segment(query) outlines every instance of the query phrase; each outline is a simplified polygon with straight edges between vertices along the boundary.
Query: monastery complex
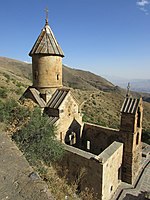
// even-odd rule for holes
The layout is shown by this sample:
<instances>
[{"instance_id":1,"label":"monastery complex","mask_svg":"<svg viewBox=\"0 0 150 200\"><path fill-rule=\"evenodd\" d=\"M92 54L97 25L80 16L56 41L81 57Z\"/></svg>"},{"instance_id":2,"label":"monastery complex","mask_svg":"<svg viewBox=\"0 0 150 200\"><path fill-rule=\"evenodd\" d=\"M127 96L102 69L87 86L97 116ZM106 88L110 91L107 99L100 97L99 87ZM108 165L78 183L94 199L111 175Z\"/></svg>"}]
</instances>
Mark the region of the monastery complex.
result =
<instances>
[{"instance_id":1,"label":"monastery complex","mask_svg":"<svg viewBox=\"0 0 150 200\"><path fill-rule=\"evenodd\" d=\"M86 170L78 184L78 191L80 192L86 188L93 189L95 196L101 200L107 200L111 199L119 185L122 181L133 185L140 171L140 164L142 156L141 133L142 135L142 119L143 113L142 100L141 98L137 99L133 98L128 95L125 98L121 110L121 114L120 129L118 130L104 127L93 124L82 122L82 115L78 101L69 88L62 87L62 60L64 54L55 37L46 18L46 23L29 54L32 58L32 65L33 85L28 88L23 95L23 97L28 98L35 102L42 110L45 113L49 116L49 122L57 127L57 137L60 142L64 143L66 153L61 164L62 166L62 171L68 168L68 178L69 182L74 181L80 176L80 172L84 169Z\"/></svg>"}]
</instances>

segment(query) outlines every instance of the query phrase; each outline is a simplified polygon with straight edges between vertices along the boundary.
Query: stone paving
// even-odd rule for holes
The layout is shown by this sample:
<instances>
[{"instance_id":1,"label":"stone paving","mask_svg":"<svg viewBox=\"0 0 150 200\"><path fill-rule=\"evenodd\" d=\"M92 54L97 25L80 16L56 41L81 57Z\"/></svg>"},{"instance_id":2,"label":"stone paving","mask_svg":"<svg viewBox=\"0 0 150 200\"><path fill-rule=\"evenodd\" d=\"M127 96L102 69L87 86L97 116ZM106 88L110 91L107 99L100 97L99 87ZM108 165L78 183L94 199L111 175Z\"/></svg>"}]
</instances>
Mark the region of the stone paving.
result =
<instances>
[{"instance_id":1,"label":"stone paving","mask_svg":"<svg viewBox=\"0 0 150 200\"><path fill-rule=\"evenodd\" d=\"M134 199L140 200L147 199L144 197L146 192L149 192L150 194L150 161L149 163L146 167L139 181L134 189L125 189L122 193L122 194L119 199L120 200L136 200Z\"/></svg>"},{"instance_id":2,"label":"stone paving","mask_svg":"<svg viewBox=\"0 0 150 200\"><path fill-rule=\"evenodd\" d=\"M34 172L32 168L27 161L23 155L16 146L11 140L9 136L5 133L0 133L0 200L53 200L52 196L48 190L48 188L45 182L43 182L36 172Z\"/></svg>"},{"instance_id":3,"label":"stone paving","mask_svg":"<svg viewBox=\"0 0 150 200\"><path fill-rule=\"evenodd\" d=\"M146 149L145 147L143 151L143 155L144 155L142 159L141 170L141 174L135 185L136 186L133 186L129 184L122 182L118 189L118 190L112 199L113 200L143 200L150 199L150 145L146 145ZM149 196L149 198L145 197L148 192Z\"/></svg>"},{"instance_id":4,"label":"stone paving","mask_svg":"<svg viewBox=\"0 0 150 200\"><path fill-rule=\"evenodd\" d=\"M144 143L143 145L142 154L143 155L141 165L141 172L134 186L130 184L128 184L124 182L121 183L111 200L145 200L150 199L150 149L150 145L148 145ZM149 194L149 198L147 197L145 198L146 193L148 193Z\"/></svg>"}]
</instances>

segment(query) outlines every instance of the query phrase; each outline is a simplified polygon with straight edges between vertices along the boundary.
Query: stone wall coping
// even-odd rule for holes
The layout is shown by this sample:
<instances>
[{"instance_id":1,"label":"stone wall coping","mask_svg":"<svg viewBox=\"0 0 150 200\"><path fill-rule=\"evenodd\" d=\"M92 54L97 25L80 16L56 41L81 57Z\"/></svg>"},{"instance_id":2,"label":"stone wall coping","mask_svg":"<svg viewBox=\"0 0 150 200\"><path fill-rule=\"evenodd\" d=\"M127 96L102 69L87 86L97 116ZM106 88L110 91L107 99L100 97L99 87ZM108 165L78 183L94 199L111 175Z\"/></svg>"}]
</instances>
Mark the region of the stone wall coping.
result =
<instances>
[{"instance_id":1,"label":"stone wall coping","mask_svg":"<svg viewBox=\"0 0 150 200\"><path fill-rule=\"evenodd\" d=\"M78 148L68 145L64 144L64 149L69 152L76 154L83 157L87 159L91 159L92 158L93 158L93 160L96 155L89 152L87 152Z\"/></svg>"},{"instance_id":2,"label":"stone wall coping","mask_svg":"<svg viewBox=\"0 0 150 200\"><path fill-rule=\"evenodd\" d=\"M101 128L103 129L110 130L118 132L121 130L112 128L99 125L86 122L84 122L84 125L88 125Z\"/></svg>"},{"instance_id":3,"label":"stone wall coping","mask_svg":"<svg viewBox=\"0 0 150 200\"><path fill-rule=\"evenodd\" d=\"M123 148L123 143L118 142L114 141L111 145L106 148L102 153L97 156L95 156L95 160L96 159L100 162L104 164L122 145Z\"/></svg>"},{"instance_id":4,"label":"stone wall coping","mask_svg":"<svg viewBox=\"0 0 150 200\"><path fill-rule=\"evenodd\" d=\"M76 154L87 159L92 159L99 162L99 163L104 164L117 150L121 147L123 147L123 143L117 142L115 141L109 146L100 154L98 156L89 152L87 152L78 148L68 145L64 144L64 148L65 150L74 154Z\"/></svg>"}]
</instances>

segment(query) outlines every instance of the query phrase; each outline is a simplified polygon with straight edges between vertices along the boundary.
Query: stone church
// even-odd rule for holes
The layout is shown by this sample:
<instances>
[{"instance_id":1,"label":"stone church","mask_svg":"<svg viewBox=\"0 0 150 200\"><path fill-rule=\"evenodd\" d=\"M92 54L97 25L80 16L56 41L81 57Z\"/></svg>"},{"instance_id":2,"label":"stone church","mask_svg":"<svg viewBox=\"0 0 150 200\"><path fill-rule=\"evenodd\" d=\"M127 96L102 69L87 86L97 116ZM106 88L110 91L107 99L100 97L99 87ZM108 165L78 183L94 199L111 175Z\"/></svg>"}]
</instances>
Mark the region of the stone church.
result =
<instances>
[{"instance_id":1,"label":"stone church","mask_svg":"<svg viewBox=\"0 0 150 200\"><path fill-rule=\"evenodd\" d=\"M75 96L72 93L70 89L62 87L62 60L64 54L55 37L50 27L47 18L46 23L29 54L32 58L32 65L33 85L28 88L23 95L26 98L28 98L35 102L49 117L49 123L53 124L57 126L57 138L64 144L66 152L62 164L62 170L68 168L68 178L69 182L74 181L79 178L81 170L84 169L84 173L81 179L78 183L78 188L79 192L87 188L92 189L99 200L107 200L111 199L116 190L122 181L130 184L134 183L139 173L141 158L141 145L142 123L142 118L143 110L141 98L137 99L131 97L127 95L123 103L121 110L121 116L120 129L118 130L83 122L79 103Z\"/></svg>"}]
</instances>

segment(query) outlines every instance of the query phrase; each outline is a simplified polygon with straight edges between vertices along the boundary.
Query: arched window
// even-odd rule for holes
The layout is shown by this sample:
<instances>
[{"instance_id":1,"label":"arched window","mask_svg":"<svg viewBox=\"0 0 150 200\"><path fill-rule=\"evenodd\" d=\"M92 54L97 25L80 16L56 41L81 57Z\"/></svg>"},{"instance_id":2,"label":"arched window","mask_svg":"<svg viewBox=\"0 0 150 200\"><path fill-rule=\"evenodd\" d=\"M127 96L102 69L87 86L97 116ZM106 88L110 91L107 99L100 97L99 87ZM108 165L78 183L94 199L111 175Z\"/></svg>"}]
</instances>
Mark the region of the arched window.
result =
<instances>
[{"instance_id":1,"label":"arched window","mask_svg":"<svg viewBox=\"0 0 150 200\"><path fill-rule=\"evenodd\" d=\"M139 127L140 129L141 125L141 113L139 108L138 107L137 118L137 127Z\"/></svg>"},{"instance_id":2,"label":"arched window","mask_svg":"<svg viewBox=\"0 0 150 200\"><path fill-rule=\"evenodd\" d=\"M35 81L37 78L38 80L38 71L35 71L34 76Z\"/></svg>"},{"instance_id":3,"label":"arched window","mask_svg":"<svg viewBox=\"0 0 150 200\"><path fill-rule=\"evenodd\" d=\"M57 80L59 80L59 74L57 74Z\"/></svg>"},{"instance_id":4,"label":"arched window","mask_svg":"<svg viewBox=\"0 0 150 200\"><path fill-rule=\"evenodd\" d=\"M72 145L76 144L76 133L75 132L71 132L71 134L69 136L70 145Z\"/></svg>"},{"instance_id":5,"label":"arched window","mask_svg":"<svg viewBox=\"0 0 150 200\"><path fill-rule=\"evenodd\" d=\"M87 150L90 150L90 141L87 141Z\"/></svg>"},{"instance_id":6,"label":"arched window","mask_svg":"<svg viewBox=\"0 0 150 200\"><path fill-rule=\"evenodd\" d=\"M138 145L139 141L139 133L137 133L136 140L136 145Z\"/></svg>"}]
</instances>

